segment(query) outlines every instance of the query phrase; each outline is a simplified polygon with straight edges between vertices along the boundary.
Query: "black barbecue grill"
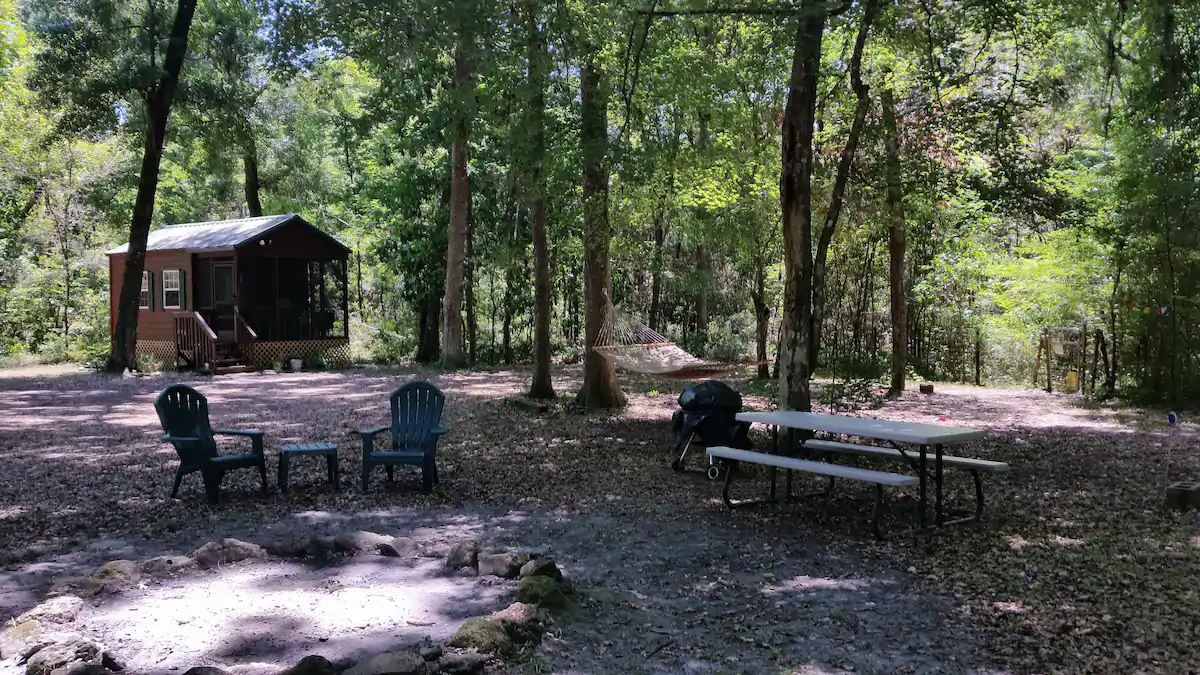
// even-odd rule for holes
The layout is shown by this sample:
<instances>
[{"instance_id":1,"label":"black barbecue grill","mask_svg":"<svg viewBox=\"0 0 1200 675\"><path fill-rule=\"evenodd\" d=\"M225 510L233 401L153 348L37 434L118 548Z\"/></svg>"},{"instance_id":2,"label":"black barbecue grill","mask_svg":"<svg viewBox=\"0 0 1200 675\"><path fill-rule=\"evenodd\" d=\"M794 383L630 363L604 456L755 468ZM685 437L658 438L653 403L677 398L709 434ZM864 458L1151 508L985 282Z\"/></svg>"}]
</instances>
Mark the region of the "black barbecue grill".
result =
<instances>
[{"instance_id":1,"label":"black barbecue grill","mask_svg":"<svg viewBox=\"0 0 1200 675\"><path fill-rule=\"evenodd\" d=\"M740 393L725 383L715 380L707 380L691 386L682 392L678 400L680 409L673 414L673 435L676 441L677 458L672 461L671 466L675 471L685 471L687 455L694 443L704 446L724 446L749 450L754 449L749 437L750 424L737 421L734 417L742 410L742 399ZM724 467L719 462L708 458L707 477L712 480L719 478Z\"/></svg>"}]
</instances>

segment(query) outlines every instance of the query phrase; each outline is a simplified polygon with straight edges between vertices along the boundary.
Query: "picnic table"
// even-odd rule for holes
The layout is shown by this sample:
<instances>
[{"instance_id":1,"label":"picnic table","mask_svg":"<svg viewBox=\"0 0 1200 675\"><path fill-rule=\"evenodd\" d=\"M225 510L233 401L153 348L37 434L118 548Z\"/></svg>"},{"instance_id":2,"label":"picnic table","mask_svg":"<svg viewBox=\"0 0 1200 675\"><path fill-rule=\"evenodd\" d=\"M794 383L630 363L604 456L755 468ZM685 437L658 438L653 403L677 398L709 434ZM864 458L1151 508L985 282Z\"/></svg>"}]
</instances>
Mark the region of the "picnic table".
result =
<instances>
[{"instance_id":1,"label":"picnic table","mask_svg":"<svg viewBox=\"0 0 1200 675\"><path fill-rule=\"evenodd\" d=\"M980 473L993 473L1007 470L1007 464L987 460L945 455L945 447L983 439L986 432L970 428L794 411L771 412L743 412L736 415L738 421L771 425L777 452L772 454L718 447L709 448L709 455L725 460L756 463L771 467L771 491L769 500L745 500L739 503L730 499L729 490L735 471L727 472L724 498L730 507L776 500L776 471L780 468L787 470L787 495L790 500L792 471L798 471L827 476L831 485L837 477L875 484L876 502L872 520L878 537L884 538L880 525L882 506L882 488L917 486L919 495L920 527L916 532L926 532L962 522L977 520L982 515L983 499ZM864 469L839 464L786 457L778 454L778 432L780 428L813 432L813 437L804 439L798 448L826 457L851 454L903 461L916 472L917 476ZM944 470L947 466L971 472L975 483L976 507L974 516L947 521L943 500ZM829 437L848 436L875 441L881 444L862 444L833 440ZM933 522L929 521L928 483L932 477L934 497Z\"/></svg>"}]
</instances>

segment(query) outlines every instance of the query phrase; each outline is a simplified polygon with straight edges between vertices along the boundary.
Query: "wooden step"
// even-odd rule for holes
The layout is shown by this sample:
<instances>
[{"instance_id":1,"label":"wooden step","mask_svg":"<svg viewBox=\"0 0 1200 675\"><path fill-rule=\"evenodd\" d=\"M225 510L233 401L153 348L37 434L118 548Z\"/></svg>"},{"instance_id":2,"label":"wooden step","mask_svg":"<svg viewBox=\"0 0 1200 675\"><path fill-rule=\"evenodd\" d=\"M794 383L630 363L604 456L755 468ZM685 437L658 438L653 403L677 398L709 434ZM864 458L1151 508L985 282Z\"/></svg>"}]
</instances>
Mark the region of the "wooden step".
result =
<instances>
[{"instance_id":1,"label":"wooden step","mask_svg":"<svg viewBox=\"0 0 1200 675\"><path fill-rule=\"evenodd\" d=\"M217 365L213 370L213 375L233 374L249 372L252 370L249 366L243 363L232 363L225 365Z\"/></svg>"}]
</instances>

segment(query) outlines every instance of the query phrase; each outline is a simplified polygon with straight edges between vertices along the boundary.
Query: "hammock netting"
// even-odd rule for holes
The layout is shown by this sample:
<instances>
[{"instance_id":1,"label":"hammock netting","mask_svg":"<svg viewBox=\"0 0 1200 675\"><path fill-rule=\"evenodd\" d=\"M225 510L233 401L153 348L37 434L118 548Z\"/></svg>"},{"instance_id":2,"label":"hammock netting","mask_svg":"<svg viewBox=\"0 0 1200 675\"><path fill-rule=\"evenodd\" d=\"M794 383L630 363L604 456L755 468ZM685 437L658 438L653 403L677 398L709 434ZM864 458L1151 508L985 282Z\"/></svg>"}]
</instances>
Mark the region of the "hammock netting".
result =
<instances>
[{"instance_id":1,"label":"hammock netting","mask_svg":"<svg viewBox=\"0 0 1200 675\"><path fill-rule=\"evenodd\" d=\"M722 362L705 360L688 353L666 337L643 324L618 313L615 309L611 309L599 333L594 350L617 367L628 371L667 379L690 380L720 375L757 362L747 360L736 362Z\"/></svg>"}]
</instances>

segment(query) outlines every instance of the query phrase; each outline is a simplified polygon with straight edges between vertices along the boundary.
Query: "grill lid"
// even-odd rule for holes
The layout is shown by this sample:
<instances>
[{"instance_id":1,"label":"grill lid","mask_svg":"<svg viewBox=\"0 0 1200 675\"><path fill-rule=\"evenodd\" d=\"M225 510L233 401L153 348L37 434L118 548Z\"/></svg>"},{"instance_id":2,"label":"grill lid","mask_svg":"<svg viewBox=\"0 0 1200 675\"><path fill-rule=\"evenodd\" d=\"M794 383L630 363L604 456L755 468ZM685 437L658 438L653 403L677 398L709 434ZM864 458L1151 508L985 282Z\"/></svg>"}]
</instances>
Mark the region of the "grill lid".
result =
<instances>
[{"instance_id":1,"label":"grill lid","mask_svg":"<svg viewBox=\"0 0 1200 675\"><path fill-rule=\"evenodd\" d=\"M739 392L723 382L715 380L707 380L688 387L680 395L678 401L681 408L688 411L723 410L740 411L742 407L742 398Z\"/></svg>"}]
</instances>

